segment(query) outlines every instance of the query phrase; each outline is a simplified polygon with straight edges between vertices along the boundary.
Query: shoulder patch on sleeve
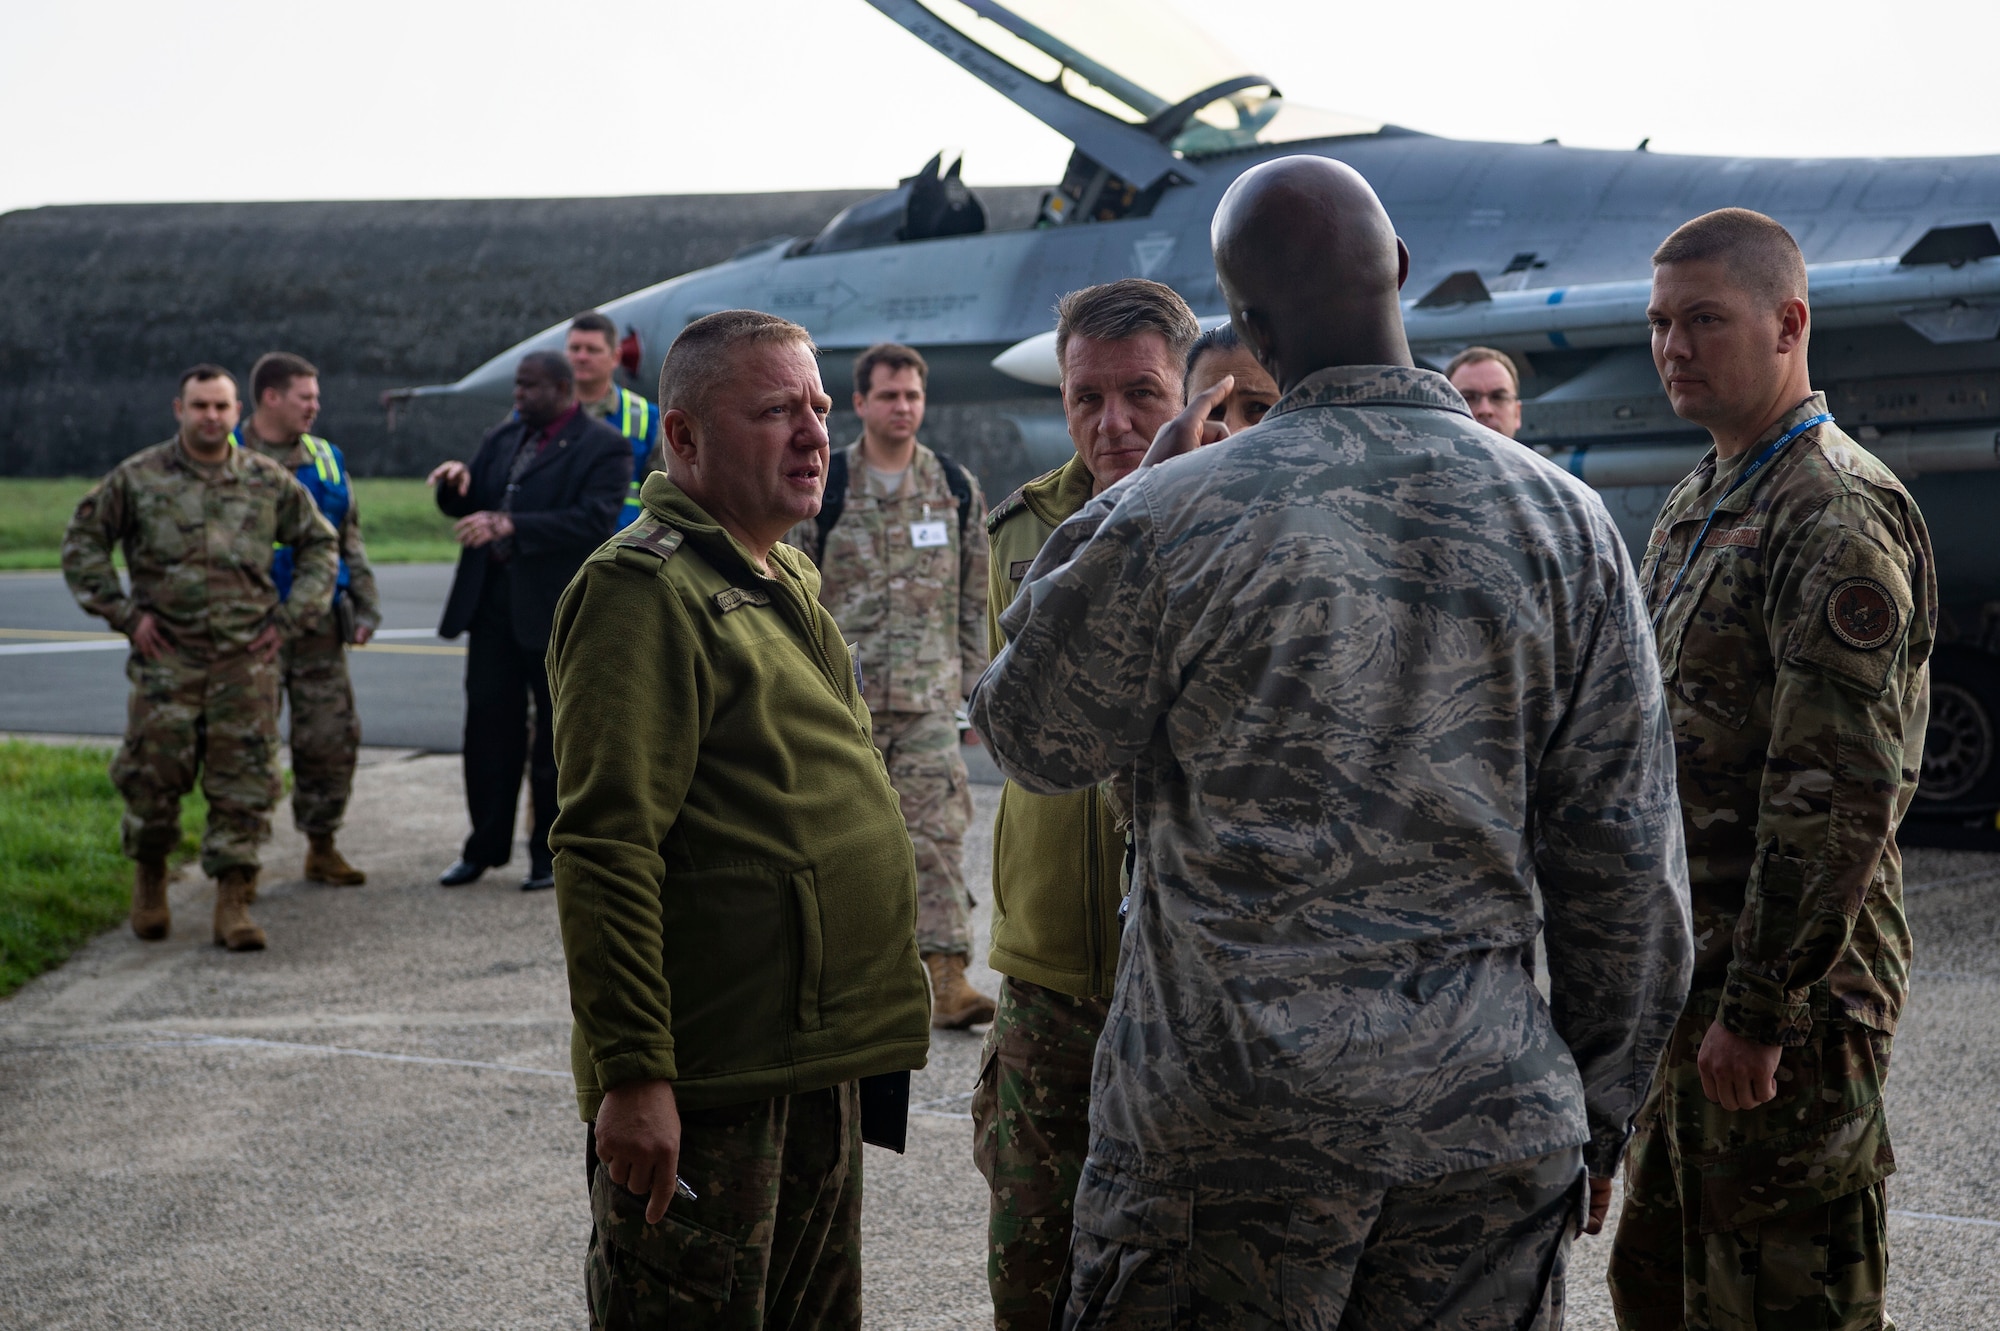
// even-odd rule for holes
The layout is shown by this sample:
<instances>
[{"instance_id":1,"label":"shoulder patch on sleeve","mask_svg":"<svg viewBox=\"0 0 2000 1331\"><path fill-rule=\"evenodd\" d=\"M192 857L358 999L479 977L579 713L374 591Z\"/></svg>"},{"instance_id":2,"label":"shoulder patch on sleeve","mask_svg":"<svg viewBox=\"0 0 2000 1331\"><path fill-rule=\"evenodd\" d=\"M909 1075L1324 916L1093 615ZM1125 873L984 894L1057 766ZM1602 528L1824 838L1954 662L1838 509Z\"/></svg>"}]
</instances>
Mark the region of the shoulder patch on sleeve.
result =
<instances>
[{"instance_id":1,"label":"shoulder patch on sleeve","mask_svg":"<svg viewBox=\"0 0 2000 1331\"><path fill-rule=\"evenodd\" d=\"M1874 541L1849 533L1827 556L1798 610L1787 660L1821 671L1873 697L1883 693L1901 656L1897 645L1906 639L1913 607L1907 572Z\"/></svg>"},{"instance_id":2,"label":"shoulder patch on sleeve","mask_svg":"<svg viewBox=\"0 0 2000 1331\"><path fill-rule=\"evenodd\" d=\"M1825 608L1828 624L1835 636L1850 647L1860 651L1872 651L1882 647L1892 640L1901 624L1901 615L1887 588L1872 578L1854 577L1838 583L1827 596Z\"/></svg>"}]
</instances>

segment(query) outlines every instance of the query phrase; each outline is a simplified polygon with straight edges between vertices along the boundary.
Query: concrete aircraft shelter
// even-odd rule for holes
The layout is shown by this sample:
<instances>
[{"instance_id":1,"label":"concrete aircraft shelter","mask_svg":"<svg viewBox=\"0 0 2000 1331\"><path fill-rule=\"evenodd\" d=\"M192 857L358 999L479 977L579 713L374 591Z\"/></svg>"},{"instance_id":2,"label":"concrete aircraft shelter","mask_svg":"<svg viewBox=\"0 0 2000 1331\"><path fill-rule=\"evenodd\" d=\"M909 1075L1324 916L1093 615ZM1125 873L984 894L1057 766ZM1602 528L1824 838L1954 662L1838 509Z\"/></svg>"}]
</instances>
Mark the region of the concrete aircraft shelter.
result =
<instances>
[{"instance_id":1,"label":"concrete aircraft shelter","mask_svg":"<svg viewBox=\"0 0 2000 1331\"><path fill-rule=\"evenodd\" d=\"M178 372L194 362L216 361L244 374L264 350L293 350L320 366L325 407L317 431L340 445L360 475L413 475L448 456L463 455L506 408L498 401L433 399L405 406L391 433L378 399L386 389L451 380L544 326L643 286L725 259L741 247L777 235L814 234L838 211L873 191L566 199L102 205L47 207L0 214L0 475L93 475L172 432L169 404ZM980 191L997 224L1025 222L1042 190L1025 186ZM844 407L845 385L829 385Z\"/></svg>"}]
</instances>

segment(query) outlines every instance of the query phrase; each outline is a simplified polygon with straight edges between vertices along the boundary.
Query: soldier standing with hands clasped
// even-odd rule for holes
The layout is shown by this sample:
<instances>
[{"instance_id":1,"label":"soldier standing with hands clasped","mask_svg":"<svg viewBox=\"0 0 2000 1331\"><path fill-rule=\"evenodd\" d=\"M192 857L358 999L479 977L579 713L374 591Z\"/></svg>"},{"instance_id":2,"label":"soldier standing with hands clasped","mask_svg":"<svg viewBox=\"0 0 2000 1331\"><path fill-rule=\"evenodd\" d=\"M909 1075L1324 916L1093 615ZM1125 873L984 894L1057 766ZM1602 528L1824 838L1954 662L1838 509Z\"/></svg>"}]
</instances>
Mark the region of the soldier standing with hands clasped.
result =
<instances>
[{"instance_id":1,"label":"soldier standing with hands clasped","mask_svg":"<svg viewBox=\"0 0 2000 1331\"><path fill-rule=\"evenodd\" d=\"M918 943L933 986L933 1025L953 1029L993 1020L995 1005L964 979L971 945L962 846L971 815L971 798L956 714L987 661L985 508L976 479L963 467L919 443L928 367L916 350L889 342L869 348L855 361L853 405L863 424L861 440L831 455L824 502L815 518L793 527L786 540L811 555L821 571L820 600L854 644L876 745L882 753L915 849L919 874Z\"/></svg>"},{"instance_id":2,"label":"soldier standing with hands clasped","mask_svg":"<svg viewBox=\"0 0 2000 1331\"><path fill-rule=\"evenodd\" d=\"M1775 220L1729 208L1684 224L1655 253L1650 315L1654 361L1677 415L1709 429L1715 449L1666 500L1641 566L1675 735L1698 951L1692 991L1628 1155L1626 1192L1609 1271L1614 1308L1625 1331L1725 1328L1875 1328L1883 1325L1887 1258L1884 1179L1895 1168L1881 1093L1912 960L1895 832L1914 794L1928 709L1937 589L1927 530L1914 500L1889 470L1840 431L1809 379L1807 275L1797 243Z\"/></svg>"},{"instance_id":3,"label":"soldier standing with hands clasped","mask_svg":"<svg viewBox=\"0 0 2000 1331\"><path fill-rule=\"evenodd\" d=\"M295 825L309 840L303 875L309 880L339 886L361 886L367 877L342 857L334 842L351 793L362 730L348 669L347 645L365 645L381 623L380 603L360 532L358 509L344 454L327 440L309 434L320 408L319 375L308 361L283 351L260 356L251 373L254 410L233 436L294 473L339 535L340 559L332 606L317 628L285 642L279 668L291 708L290 741L294 781L292 806ZM296 553L288 546L275 552L272 572L281 597L289 598Z\"/></svg>"},{"instance_id":4,"label":"soldier standing with hands clasped","mask_svg":"<svg viewBox=\"0 0 2000 1331\"><path fill-rule=\"evenodd\" d=\"M65 533L62 556L65 578L81 606L131 638L129 726L110 773L127 806L120 830L123 852L136 862L131 926L140 939L159 940L169 933L166 859L180 839L180 802L199 779L210 806L200 862L217 884L213 939L233 951L262 949L267 937L247 914L257 886L259 852L278 793L279 654L288 640L315 627L331 602L338 561L338 538L292 473L258 453L233 446L230 436L240 411L234 379L219 366L199 365L183 374L174 406L179 435L127 458L82 499ZM282 597L272 576L275 545L289 547L293 556L291 598ZM132 580L128 596L111 559L121 548Z\"/></svg>"}]
</instances>

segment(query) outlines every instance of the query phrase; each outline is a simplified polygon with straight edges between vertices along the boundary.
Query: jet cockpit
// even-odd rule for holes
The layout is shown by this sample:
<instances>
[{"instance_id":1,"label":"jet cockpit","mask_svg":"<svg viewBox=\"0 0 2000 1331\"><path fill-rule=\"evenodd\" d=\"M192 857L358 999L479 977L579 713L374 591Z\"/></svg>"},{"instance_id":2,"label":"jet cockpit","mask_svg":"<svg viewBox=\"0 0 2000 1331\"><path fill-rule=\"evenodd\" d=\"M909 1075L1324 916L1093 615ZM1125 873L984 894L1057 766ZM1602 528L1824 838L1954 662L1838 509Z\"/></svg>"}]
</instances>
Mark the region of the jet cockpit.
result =
<instances>
[{"instance_id":1,"label":"jet cockpit","mask_svg":"<svg viewBox=\"0 0 2000 1331\"><path fill-rule=\"evenodd\" d=\"M1048 227L1148 217L1166 189L1200 180L1203 159L1280 143L1380 133L1383 124L1290 102L1272 82L1173 10L1141 0L1103 0L1088 6L1057 0L870 0L871 4L960 66L1034 114L1075 145L1061 182L1044 195L1034 225ZM984 231L986 212L959 176L960 161L942 170L942 154L895 188L843 210L817 236L792 243L790 255L823 254Z\"/></svg>"}]
</instances>

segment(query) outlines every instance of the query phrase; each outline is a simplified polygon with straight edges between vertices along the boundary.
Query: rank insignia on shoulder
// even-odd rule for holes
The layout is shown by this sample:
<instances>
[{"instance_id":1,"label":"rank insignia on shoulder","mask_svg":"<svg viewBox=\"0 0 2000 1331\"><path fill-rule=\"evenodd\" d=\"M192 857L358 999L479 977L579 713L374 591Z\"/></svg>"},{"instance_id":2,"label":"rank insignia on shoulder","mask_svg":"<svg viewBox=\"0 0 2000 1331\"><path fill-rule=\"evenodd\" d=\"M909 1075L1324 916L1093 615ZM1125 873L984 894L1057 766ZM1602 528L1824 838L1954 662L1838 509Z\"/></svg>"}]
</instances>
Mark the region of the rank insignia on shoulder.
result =
<instances>
[{"instance_id":1,"label":"rank insignia on shoulder","mask_svg":"<svg viewBox=\"0 0 2000 1331\"><path fill-rule=\"evenodd\" d=\"M1032 560L1017 560L1010 563L1009 570L1009 576L1011 581L1021 581L1032 566Z\"/></svg>"},{"instance_id":2,"label":"rank insignia on shoulder","mask_svg":"<svg viewBox=\"0 0 2000 1331\"><path fill-rule=\"evenodd\" d=\"M647 551L664 560L672 558L684 540L684 533L671 525L648 519L636 522L615 539L619 546Z\"/></svg>"},{"instance_id":3,"label":"rank insignia on shoulder","mask_svg":"<svg viewBox=\"0 0 2000 1331\"><path fill-rule=\"evenodd\" d=\"M1852 577L1837 584L1829 594L1826 605L1827 622L1834 635L1851 648L1864 651L1879 648L1893 639L1900 625L1900 615L1893 599L1882 584L1870 578Z\"/></svg>"},{"instance_id":4,"label":"rank insignia on shoulder","mask_svg":"<svg viewBox=\"0 0 2000 1331\"><path fill-rule=\"evenodd\" d=\"M719 611L725 614L747 605L754 606L768 606L771 602L770 594L760 591L733 586L716 593L714 599Z\"/></svg>"}]
</instances>

